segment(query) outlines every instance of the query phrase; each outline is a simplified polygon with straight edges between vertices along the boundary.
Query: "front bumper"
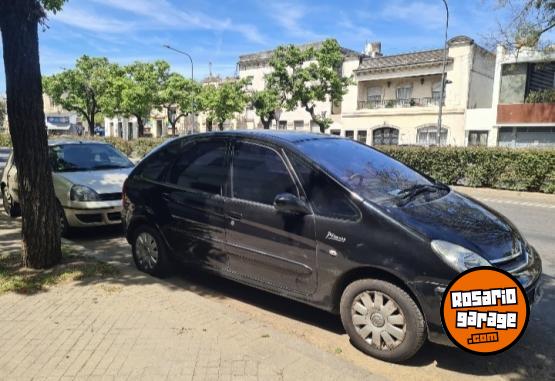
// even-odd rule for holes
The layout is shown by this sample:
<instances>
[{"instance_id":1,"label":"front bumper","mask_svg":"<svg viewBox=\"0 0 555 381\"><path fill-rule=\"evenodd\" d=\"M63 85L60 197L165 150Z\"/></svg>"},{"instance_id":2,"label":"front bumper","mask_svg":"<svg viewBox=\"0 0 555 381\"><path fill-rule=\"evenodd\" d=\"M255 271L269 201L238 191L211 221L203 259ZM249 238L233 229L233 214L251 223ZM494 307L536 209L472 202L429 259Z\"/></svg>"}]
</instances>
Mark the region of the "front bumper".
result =
<instances>
[{"instance_id":1,"label":"front bumper","mask_svg":"<svg viewBox=\"0 0 555 381\"><path fill-rule=\"evenodd\" d=\"M440 314L441 301L448 282L444 284L432 283L427 282L418 284L417 288L422 306L428 325L428 339L432 342L443 345L454 346L443 330ZM522 269L517 273L513 275L524 287L531 309L539 302L543 294L543 283L541 278L542 270L542 265L540 257L534 248L530 246L530 257L526 268Z\"/></svg>"},{"instance_id":2,"label":"front bumper","mask_svg":"<svg viewBox=\"0 0 555 381\"><path fill-rule=\"evenodd\" d=\"M104 202L88 202L72 203L80 205L64 206L65 215L69 226L74 227L91 227L113 225L121 224L121 218L122 208L121 201L108 201Z\"/></svg>"}]
</instances>

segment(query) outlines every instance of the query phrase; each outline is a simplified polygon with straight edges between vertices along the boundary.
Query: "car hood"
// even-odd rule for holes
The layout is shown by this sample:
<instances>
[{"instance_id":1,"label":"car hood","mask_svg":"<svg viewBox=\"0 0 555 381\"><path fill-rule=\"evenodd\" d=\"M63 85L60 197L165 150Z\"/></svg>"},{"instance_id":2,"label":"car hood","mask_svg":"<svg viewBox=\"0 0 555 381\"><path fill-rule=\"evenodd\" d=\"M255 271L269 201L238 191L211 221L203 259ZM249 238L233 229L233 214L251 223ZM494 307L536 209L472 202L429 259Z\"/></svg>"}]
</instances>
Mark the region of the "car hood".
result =
<instances>
[{"instance_id":1,"label":"car hood","mask_svg":"<svg viewBox=\"0 0 555 381\"><path fill-rule=\"evenodd\" d=\"M398 208L388 208L388 213L406 226L415 230L433 240L442 240L454 243L462 246L479 254L488 260L496 260L508 257L519 247L522 239L518 231L506 218L477 201L452 191L448 195L426 203Z\"/></svg>"},{"instance_id":2,"label":"car hood","mask_svg":"<svg viewBox=\"0 0 555 381\"><path fill-rule=\"evenodd\" d=\"M106 170L91 171L75 172L65 172L61 173L59 172L54 175L60 176L74 185L83 185L89 187L100 194L109 193L115 193L122 192L123 184L126 179L133 168L127 168Z\"/></svg>"}]
</instances>

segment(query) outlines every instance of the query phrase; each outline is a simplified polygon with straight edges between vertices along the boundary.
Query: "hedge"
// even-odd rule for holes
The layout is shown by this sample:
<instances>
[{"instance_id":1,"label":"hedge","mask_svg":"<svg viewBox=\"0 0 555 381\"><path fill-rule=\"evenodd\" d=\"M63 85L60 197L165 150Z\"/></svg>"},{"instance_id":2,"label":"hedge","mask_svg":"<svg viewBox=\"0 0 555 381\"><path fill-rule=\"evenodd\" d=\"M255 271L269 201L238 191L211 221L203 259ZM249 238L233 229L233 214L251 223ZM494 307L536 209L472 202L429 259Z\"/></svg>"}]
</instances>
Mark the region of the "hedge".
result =
<instances>
[{"instance_id":1,"label":"hedge","mask_svg":"<svg viewBox=\"0 0 555 381\"><path fill-rule=\"evenodd\" d=\"M555 193L555 149L520 149L473 147L420 147L380 146L380 150L418 170L446 184L524 191L533 191L549 193Z\"/></svg>"},{"instance_id":2,"label":"hedge","mask_svg":"<svg viewBox=\"0 0 555 381\"><path fill-rule=\"evenodd\" d=\"M519 149L475 147L434 147L398 146L382 146L377 148L397 159L426 174L446 184L524 191L534 191L548 193L555 193L555 149ZM142 157L151 150L163 142L167 138L145 138L129 141L118 138L93 138L105 141L113 145L128 156L135 157ZM0 134L0 146L11 146L9 135Z\"/></svg>"}]
</instances>

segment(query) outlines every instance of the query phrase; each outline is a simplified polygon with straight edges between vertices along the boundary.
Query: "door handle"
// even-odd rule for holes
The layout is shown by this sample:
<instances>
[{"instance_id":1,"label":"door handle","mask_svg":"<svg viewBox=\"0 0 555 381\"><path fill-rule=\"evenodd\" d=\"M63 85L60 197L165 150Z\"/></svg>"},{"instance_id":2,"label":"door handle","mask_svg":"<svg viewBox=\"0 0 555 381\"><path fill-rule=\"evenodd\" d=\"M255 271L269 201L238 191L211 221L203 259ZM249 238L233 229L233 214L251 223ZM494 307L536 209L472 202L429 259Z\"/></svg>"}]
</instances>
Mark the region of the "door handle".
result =
<instances>
[{"instance_id":1,"label":"door handle","mask_svg":"<svg viewBox=\"0 0 555 381\"><path fill-rule=\"evenodd\" d=\"M243 217L242 213L238 212L228 212L228 216L233 220L237 220L238 221L242 219Z\"/></svg>"}]
</instances>

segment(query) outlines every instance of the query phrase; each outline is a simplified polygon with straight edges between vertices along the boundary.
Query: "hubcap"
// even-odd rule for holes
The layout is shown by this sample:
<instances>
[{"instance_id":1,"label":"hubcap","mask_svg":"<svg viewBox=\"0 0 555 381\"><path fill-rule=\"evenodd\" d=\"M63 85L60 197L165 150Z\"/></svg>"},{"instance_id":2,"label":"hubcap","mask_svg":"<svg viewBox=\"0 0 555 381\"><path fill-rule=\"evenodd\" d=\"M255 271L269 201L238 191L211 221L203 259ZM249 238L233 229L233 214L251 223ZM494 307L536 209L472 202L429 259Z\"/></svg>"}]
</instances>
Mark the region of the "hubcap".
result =
<instances>
[{"instance_id":1,"label":"hubcap","mask_svg":"<svg viewBox=\"0 0 555 381\"><path fill-rule=\"evenodd\" d=\"M137 259L140 265L145 269L154 269L157 263L158 259L158 248L157 243L154 237L150 234L146 232L142 232L137 238L136 243L136 251Z\"/></svg>"},{"instance_id":2,"label":"hubcap","mask_svg":"<svg viewBox=\"0 0 555 381\"><path fill-rule=\"evenodd\" d=\"M352 320L357 332L367 343L380 350L392 350L398 347L404 340L406 333L406 327L405 316L397 303L387 295L378 291L366 291L361 293L354 299L351 312Z\"/></svg>"}]
</instances>

